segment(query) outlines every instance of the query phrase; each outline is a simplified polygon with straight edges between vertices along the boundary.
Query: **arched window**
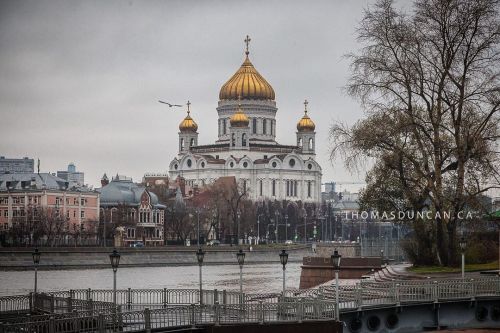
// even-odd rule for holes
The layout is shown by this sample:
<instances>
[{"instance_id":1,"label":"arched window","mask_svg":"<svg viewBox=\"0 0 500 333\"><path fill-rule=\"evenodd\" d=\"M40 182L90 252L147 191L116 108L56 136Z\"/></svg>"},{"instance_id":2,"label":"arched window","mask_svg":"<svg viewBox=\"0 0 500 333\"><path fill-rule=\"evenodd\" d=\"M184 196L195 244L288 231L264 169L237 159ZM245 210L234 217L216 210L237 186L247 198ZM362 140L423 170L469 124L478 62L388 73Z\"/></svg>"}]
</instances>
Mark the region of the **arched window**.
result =
<instances>
[{"instance_id":1,"label":"arched window","mask_svg":"<svg viewBox=\"0 0 500 333\"><path fill-rule=\"evenodd\" d=\"M253 132L251 133L256 134L257 132L257 119L255 118L253 118L252 123L252 130Z\"/></svg>"},{"instance_id":2,"label":"arched window","mask_svg":"<svg viewBox=\"0 0 500 333\"><path fill-rule=\"evenodd\" d=\"M272 180L272 196L276 196L276 180Z\"/></svg>"},{"instance_id":3,"label":"arched window","mask_svg":"<svg viewBox=\"0 0 500 333\"><path fill-rule=\"evenodd\" d=\"M308 146L309 150L312 150L313 148L313 139L311 138L309 138L309 142Z\"/></svg>"},{"instance_id":4,"label":"arched window","mask_svg":"<svg viewBox=\"0 0 500 333\"><path fill-rule=\"evenodd\" d=\"M274 127L274 122L272 119L270 122L270 134L273 135Z\"/></svg>"},{"instance_id":5,"label":"arched window","mask_svg":"<svg viewBox=\"0 0 500 333\"><path fill-rule=\"evenodd\" d=\"M231 141L233 148L235 145L235 135L236 134L232 133L232 143Z\"/></svg>"},{"instance_id":6,"label":"arched window","mask_svg":"<svg viewBox=\"0 0 500 333\"><path fill-rule=\"evenodd\" d=\"M298 146L301 147L302 147L303 143L303 142L302 138L299 138L298 141Z\"/></svg>"},{"instance_id":7,"label":"arched window","mask_svg":"<svg viewBox=\"0 0 500 333\"><path fill-rule=\"evenodd\" d=\"M246 134L244 132L242 135L242 146L244 146L244 148L247 144Z\"/></svg>"},{"instance_id":8,"label":"arched window","mask_svg":"<svg viewBox=\"0 0 500 333\"><path fill-rule=\"evenodd\" d=\"M194 138L191 138L190 143L190 147L193 147L194 146L194 142L195 142Z\"/></svg>"},{"instance_id":9,"label":"arched window","mask_svg":"<svg viewBox=\"0 0 500 333\"><path fill-rule=\"evenodd\" d=\"M180 146L181 150L184 150L184 138L181 138Z\"/></svg>"},{"instance_id":10,"label":"arched window","mask_svg":"<svg viewBox=\"0 0 500 333\"><path fill-rule=\"evenodd\" d=\"M223 119L223 124L222 128L224 136L226 133L226 119Z\"/></svg>"},{"instance_id":11,"label":"arched window","mask_svg":"<svg viewBox=\"0 0 500 333\"><path fill-rule=\"evenodd\" d=\"M263 119L263 133L264 135L267 134L267 120L265 119Z\"/></svg>"}]
</instances>

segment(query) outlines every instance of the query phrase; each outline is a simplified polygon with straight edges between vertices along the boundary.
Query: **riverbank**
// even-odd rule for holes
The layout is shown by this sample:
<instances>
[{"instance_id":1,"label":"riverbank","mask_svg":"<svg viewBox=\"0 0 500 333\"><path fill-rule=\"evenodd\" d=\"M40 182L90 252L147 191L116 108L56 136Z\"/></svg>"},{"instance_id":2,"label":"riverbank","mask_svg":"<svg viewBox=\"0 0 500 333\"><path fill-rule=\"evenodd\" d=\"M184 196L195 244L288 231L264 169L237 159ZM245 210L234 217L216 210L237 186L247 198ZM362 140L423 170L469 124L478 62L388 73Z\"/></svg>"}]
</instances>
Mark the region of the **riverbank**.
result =
<instances>
[{"instance_id":1,"label":"riverbank","mask_svg":"<svg viewBox=\"0 0 500 333\"><path fill-rule=\"evenodd\" d=\"M40 248L41 257L39 269L46 270L92 268L109 268L109 255L114 248ZM120 267L148 267L171 266L182 266L197 265L195 253L196 247L154 247L150 248L118 248L121 256ZM248 245L241 248L246 252L245 264L280 263L279 253L285 248L289 255L289 262L302 262L302 258L311 255L311 248L301 245L294 245L287 247L254 247L250 252ZM11 270L29 270L33 269L32 248L0 248L0 270L6 271ZM219 247L204 247L206 254L204 260L204 265L217 265L234 264L236 260L236 252L240 247L234 246L221 246Z\"/></svg>"}]
</instances>

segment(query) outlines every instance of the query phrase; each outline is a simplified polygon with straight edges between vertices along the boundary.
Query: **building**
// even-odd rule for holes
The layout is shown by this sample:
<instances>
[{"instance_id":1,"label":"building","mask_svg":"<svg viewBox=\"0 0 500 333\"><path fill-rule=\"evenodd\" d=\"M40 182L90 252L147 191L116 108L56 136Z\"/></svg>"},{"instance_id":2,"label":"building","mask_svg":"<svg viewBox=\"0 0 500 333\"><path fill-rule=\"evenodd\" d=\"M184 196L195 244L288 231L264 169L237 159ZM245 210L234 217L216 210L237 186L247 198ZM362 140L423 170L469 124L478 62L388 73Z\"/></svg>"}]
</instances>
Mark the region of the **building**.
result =
<instances>
[{"instance_id":1,"label":"building","mask_svg":"<svg viewBox=\"0 0 500 333\"><path fill-rule=\"evenodd\" d=\"M80 185L80 186L84 185L84 173L82 172L78 172L76 171L76 167L74 163L70 163L68 166L66 171L57 171L57 177L58 177L67 181L71 184Z\"/></svg>"},{"instance_id":2,"label":"building","mask_svg":"<svg viewBox=\"0 0 500 333\"><path fill-rule=\"evenodd\" d=\"M40 213L44 211L60 221L65 221L64 228L57 236L60 242L67 241L67 236L73 233L85 231L92 234L99 218L99 193L92 191L88 191L85 187L80 188L70 187L68 182L49 173L9 173L0 175L0 230L8 230L17 224L24 222L38 222ZM27 221L29 215L33 221Z\"/></svg>"},{"instance_id":3,"label":"building","mask_svg":"<svg viewBox=\"0 0 500 333\"><path fill-rule=\"evenodd\" d=\"M34 160L30 158L26 157L21 159L11 158L5 158L4 156L0 156L0 174L9 173L34 173Z\"/></svg>"},{"instance_id":4,"label":"building","mask_svg":"<svg viewBox=\"0 0 500 333\"><path fill-rule=\"evenodd\" d=\"M115 238L120 237L119 245L126 246L130 246L138 242L148 246L163 245L164 233L164 213L166 206L159 203L158 197L144 186L137 185L128 177L117 175L108 183L108 178L105 174L100 182L105 185L99 189L100 195L101 222L107 226L106 228L110 233L114 228L119 231L110 236L105 236Z\"/></svg>"},{"instance_id":5,"label":"building","mask_svg":"<svg viewBox=\"0 0 500 333\"><path fill-rule=\"evenodd\" d=\"M179 176L183 177L190 186L203 186L223 176L235 176L241 189L248 193L248 197L255 201L266 200L300 200L304 202L319 202L321 198L321 168L315 159L316 138L315 125L308 115L308 101L304 102L303 116L298 120L295 144L283 145L275 141L277 124L276 117L278 111L273 88L255 68L249 59L248 42L247 38L246 56L242 65L230 79L220 89L217 111L218 139L213 143L204 146L198 142L198 125L192 117L189 101L186 116L179 125L178 142L178 154L169 165L170 178L175 179Z\"/></svg>"}]
</instances>

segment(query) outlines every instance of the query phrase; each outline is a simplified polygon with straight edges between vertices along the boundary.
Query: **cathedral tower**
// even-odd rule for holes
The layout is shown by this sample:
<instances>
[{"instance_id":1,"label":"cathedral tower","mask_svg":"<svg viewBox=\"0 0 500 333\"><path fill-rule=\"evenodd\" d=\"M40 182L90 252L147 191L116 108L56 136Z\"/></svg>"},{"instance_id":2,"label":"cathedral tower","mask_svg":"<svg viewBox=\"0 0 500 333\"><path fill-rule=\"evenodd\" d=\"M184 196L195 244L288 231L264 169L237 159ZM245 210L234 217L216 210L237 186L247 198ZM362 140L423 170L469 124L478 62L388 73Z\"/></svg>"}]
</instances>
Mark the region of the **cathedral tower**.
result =
<instances>
[{"instance_id":1,"label":"cathedral tower","mask_svg":"<svg viewBox=\"0 0 500 333\"><path fill-rule=\"evenodd\" d=\"M297 144L301 149L302 153L309 154L315 154L315 125L308 115L307 104L308 106L308 102L306 99L304 102L304 115L297 124Z\"/></svg>"},{"instance_id":2,"label":"cathedral tower","mask_svg":"<svg viewBox=\"0 0 500 333\"><path fill-rule=\"evenodd\" d=\"M191 118L190 113L190 106L191 104L188 100L187 105L187 115L179 125L179 153L185 153L189 151L193 147L198 145L198 131L197 133L198 126L195 121Z\"/></svg>"}]
</instances>

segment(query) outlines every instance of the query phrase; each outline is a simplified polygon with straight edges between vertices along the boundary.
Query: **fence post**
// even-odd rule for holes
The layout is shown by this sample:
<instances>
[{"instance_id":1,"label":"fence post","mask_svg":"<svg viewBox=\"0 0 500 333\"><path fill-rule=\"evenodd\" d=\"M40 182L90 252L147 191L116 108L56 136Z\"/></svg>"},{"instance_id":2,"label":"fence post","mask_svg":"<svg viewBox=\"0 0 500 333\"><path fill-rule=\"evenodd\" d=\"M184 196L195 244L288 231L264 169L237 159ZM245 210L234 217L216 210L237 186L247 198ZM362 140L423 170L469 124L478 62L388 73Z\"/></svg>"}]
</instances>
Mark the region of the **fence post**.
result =
<instances>
[{"instance_id":1,"label":"fence post","mask_svg":"<svg viewBox=\"0 0 500 333\"><path fill-rule=\"evenodd\" d=\"M86 299L89 300L92 298L91 295L91 288L88 288L86 292Z\"/></svg>"},{"instance_id":2,"label":"fence post","mask_svg":"<svg viewBox=\"0 0 500 333\"><path fill-rule=\"evenodd\" d=\"M216 326L220 325L220 308L219 303L218 301L214 301L214 323Z\"/></svg>"},{"instance_id":3,"label":"fence post","mask_svg":"<svg viewBox=\"0 0 500 333\"><path fill-rule=\"evenodd\" d=\"M53 313L54 313L55 305L55 299L54 295L50 295L50 312Z\"/></svg>"},{"instance_id":4,"label":"fence post","mask_svg":"<svg viewBox=\"0 0 500 333\"><path fill-rule=\"evenodd\" d=\"M70 295L67 299L67 312L72 312L73 306L72 298Z\"/></svg>"},{"instance_id":5,"label":"fence post","mask_svg":"<svg viewBox=\"0 0 500 333\"><path fill-rule=\"evenodd\" d=\"M474 278L471 278L470 283L470 291L471 295L470 296L472 300L475 298L476 292L477 291L476 284Z\"/></svg>"},{"instance_id":6,"label":"fence post","mask_svg":"<svg viewBox=\"0 0 500 333\"><path fill-rule=\"evenodd\" d=\"M145 308L144 310L144 314L145 328L146 333L151 333L151 321L150 310L149 308Z\"/></svg>"},{"instance_id":7,"label":"fence post","mask_svg":"<svg viewBox=\"0 0 500 333\"><path fill-rule=\"evenodd\" d=\"M400 285L398 282L395 286L395 297L396 305L399 306L400 304Z\"/></svg>"},{"instance_id":8,"label":"fence post","mask_svg":"<svg viewBox=\"0 0 500 333\"><path fill-rule=\"evenodd\" d=\"M88 299L87 303L88 311L91 313L93 313L93 301L90 297L90 299Z\"/></svg>"},{"instance_id":9,"label":"fence post","mask_svg":"<svg viewBox=\"0 0 500 333\"><path fill-rule=\"evenodd\" d=\"M438 283L437 281L433 281L434 300L435 303L438 303L439 298L439 294Z\"/></svg>"},{"instance_id":10,"label":"fence post","mask_svg":"<svg viewBox=\"0 0 500 333\"><path fill-rule=\"evenodd\" d=\"M49 319L49 333L55 333L55 320L53 316L52 315Z\"/></svg>"},{"instance_id":11,"label":"fence post","mask_svg":"<svg viewBox=\"0 0 500 333\"><path fill-rule=\"evenodd\" d=\"M223 290L223 304L226 305L227 303L227 294L226 290Z\"/></svg>"},{"instance_id":12,"label":"fence post","mask_svg":"<svg viewBox=\"0 0 500 333\"><path fill-rule=\"evenodd\" d=\"M302 302L298 302L297 305L297 317L298 323L302 323L303 314L304 308L304 303Z\"/></svg>"},{"instance_id":13,"label":"fence post","mask_svg":"<svg viewBox=\"0 0 500 333\"><path fill-rule=\"evenodd\" d=\"M30 292L29 295L29 313L32 314L33 312L34 295L33 292Z\"/></svg>"},{"instance_id":14,"label":"fence post","mask_svg":"<svg viewBox=\"0 0 500 333\"><path fill-rule=\"evenodd\" d=\"M102 313L98 315L98 332L100 333L104 333L105 331L104 315Z\"/></svg>"},{"instance_id":15,"label":"fence post","mask_svg":"<svg viewBox=\"0 0 500 333\"><path fill-rule=\"evenodd\" d=\"M214 289L214 296L213 301L215 305L216 301L218 304L219 299L218 298L218 290L216 289Z\"/></svg>"},{"instance_id":16,"label":"fence post","mask_svg":"<svg viewBox=\"0 0 500 333\"><path fill-rule=\"evenodd\" d=\"M190 323L192 327L195 327L195 304L190 304L190 308L189 306L190 312Z\"/></svg>"},{"instance_id":17,"label":"fence post","mask_svg":"<svg viewBox=\"0 0 500 333\"><path fill-rule=\"evenodd\" d=\"M261 300L259 301L258 312L259 320L259 324L264 324L264 314L263 301Z\"/></svg>"},{"instance_id":18,"label":"fence post","mask_svg":"<svg viewBox=\"0 0 500 333\"><path fill-rule=\"evenodd\" d=\"M168 301L167 296L167 288L163 288L163 308L166 308L166 305Z\"/></svg>"},{"instance_id":19,"label":"fence post","mask_svg":"<svg viewBox=\"0 0 500 333\"><path fill-rule=\"evenodd\" d=\"M132 302L131 292L131 288L128 288L127 293L127 309L130 310Z\"/></svg>"},{"instance_id":20,"label":"fence post","mask_svg":"<svg viewBox=\"0 0 500 333\"><path fill-rule=\"evenodd\" d=\"M356 292L357 304L358 308L361 308L363 306L362 289L363 289L361 283L359 284L360 285L356 284Z\"/></svg>"}]
</instances>

